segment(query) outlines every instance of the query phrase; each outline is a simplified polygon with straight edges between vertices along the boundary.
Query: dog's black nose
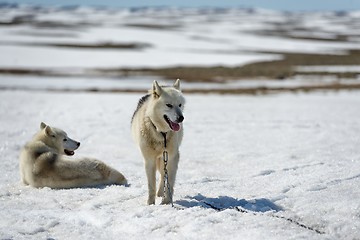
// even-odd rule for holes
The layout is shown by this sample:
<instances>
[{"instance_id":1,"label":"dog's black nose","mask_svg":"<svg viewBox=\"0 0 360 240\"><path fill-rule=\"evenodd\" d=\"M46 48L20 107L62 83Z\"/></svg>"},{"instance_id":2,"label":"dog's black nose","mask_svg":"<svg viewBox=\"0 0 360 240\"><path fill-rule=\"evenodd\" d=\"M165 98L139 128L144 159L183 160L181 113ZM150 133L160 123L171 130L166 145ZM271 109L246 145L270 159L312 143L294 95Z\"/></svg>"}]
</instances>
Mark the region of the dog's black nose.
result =
<instances>
[{"instance_id":1,"label":"dog's black nose","mask_svg":"<svg viewBox=\"0 0 360 240\"><path fill-rule=\"evenodd\" d=\"M80 142L77 142L77 146L79 147L80 146Z\"/></svg>"},{"instance_id":2,"label":"dog's black nose","mask_svg":"<svg viewBox=\"0 0 360 240\"><path fill-rule=\"evenodd\" d=\"M183 116L179 116L177 120L180 124L184 119L184 117Z\"/></svg>"}]
</instances>

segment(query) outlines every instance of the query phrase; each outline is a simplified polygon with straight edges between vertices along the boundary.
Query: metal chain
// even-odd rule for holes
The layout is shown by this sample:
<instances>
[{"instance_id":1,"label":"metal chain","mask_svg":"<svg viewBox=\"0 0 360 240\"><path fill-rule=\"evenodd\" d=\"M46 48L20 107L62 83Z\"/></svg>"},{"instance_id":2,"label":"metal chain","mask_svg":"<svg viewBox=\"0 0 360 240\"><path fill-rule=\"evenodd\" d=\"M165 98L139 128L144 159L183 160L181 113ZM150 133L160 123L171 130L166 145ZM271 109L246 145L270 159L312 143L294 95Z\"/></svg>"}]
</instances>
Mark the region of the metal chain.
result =
<instances>
[{"instance_id":1,"label":"metal chain","mask_svg":"<svg viewBox=\"0 0 360 240\"><path fill-rule=\"evenodd\" d=\"M167 168L168 160L168 153L166 149L167 145L166 137L166 133L162 133L162 134L164 138L164 149L163 153L164 171L164 177L163 182L164 180L163 196L163 200L164 202L166 192L166 188L168 191L168 195L170 199L171 205L173 207L174 207L173 202L171 188L169 180Z\"/></svg>"},{"instance_id":2,"label":"metal chain","mask_svg":"<svg viewBox=\"0 0 360 240\"><path fill-rule=\"evenodd\" d=\"M167 167L168 159L168 153L165 149L163 153L164 169L164 187L163 191L164 195L163 196L163 200L164 200L166 191L166 187L168 191L168 196L169 196L172 207L174 206L173 203L172 194L169 180L168 175Z\"/></svg>"},{"instance_id":3,"label":"metal chain","mask_svg":"<svg viewBox=\"0 0 360 240\"><path fill-rule=\"evenodd\" d=\"M274 213L273 213L269 215L265 215L271 217L285 220L298 226L304 228L308 230L313 231L319 234L325 234L325 232L323 231L310 226L304 225L306 224L301 223L294 219L289 218L282 216L277 215ZM209 207L217 211L223 211L227 209L234 209L239 212L247 214L251 214L255 216L261 216L264 215L260 212L253 212L243 208L244 207L238 206L227 208L221 208L214 205L210 203L204 201L200 201Z\"/></svg>"}]
</instances>

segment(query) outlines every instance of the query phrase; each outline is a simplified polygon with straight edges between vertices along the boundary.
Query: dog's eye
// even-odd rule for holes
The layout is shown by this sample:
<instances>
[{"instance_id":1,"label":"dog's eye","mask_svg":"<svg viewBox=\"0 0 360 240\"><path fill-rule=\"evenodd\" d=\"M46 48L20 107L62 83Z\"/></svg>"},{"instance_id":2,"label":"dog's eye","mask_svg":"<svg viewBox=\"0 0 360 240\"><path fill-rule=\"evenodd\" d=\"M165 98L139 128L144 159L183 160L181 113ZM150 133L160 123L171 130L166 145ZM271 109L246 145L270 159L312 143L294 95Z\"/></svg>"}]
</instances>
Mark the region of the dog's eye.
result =
<instances>
[{"instance_id":1,"label":"dog's eye","mask_svg":"<svg viewBox=\"0 0 360 240\"><path fill-rule=\"evenodd\" d=\"M51 135L51 137L56 138L56 136L55 135Z\"/></svg>"},{"instance_id":2,"label":"dog's eye","mask_svg":"<svg viewBox=\"0 0 360 240\"><path fill-rule=\"evenodd\" d=\"M172 108L173 108L173 105L169 104L166 104L167 107Z\"/></svg>"},{"instance_id":3,"label":"dog's eye","mask_svg":"<svg viewBox=\"0 0 360 240\"><path fill-rule=\"evenodd\" d=\"M177 105L181 108L182 104Z\"/></svg>"},{"instance_id":4,"label":"dog's eye","mask_svg":"<svg viewBox=\"0 0 360 240\"><path fill-rule=\"evenodd\" d=\"M68 141L66 140L68 139L63 139L64 142Z\"/></svg>"}]
</instances>

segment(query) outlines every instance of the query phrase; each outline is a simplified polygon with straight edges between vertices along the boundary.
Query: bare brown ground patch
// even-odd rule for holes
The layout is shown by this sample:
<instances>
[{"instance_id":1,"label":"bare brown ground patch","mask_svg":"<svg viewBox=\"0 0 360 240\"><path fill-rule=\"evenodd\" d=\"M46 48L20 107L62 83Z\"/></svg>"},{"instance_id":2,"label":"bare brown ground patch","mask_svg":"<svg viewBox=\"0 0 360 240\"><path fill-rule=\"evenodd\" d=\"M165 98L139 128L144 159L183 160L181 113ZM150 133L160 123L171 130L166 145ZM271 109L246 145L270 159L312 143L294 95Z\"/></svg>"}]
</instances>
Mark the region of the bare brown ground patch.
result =
<instances>
[{"instance_id":1,"label":"bare brown ground patch","mask_svg":"<svg viewBox=\"0 0 360 240\"><path fill-rule=\"evenodd\" d=\"M152 69L148 68L134 69L127 68L115 69L98 69L97 71L104 74L109 74L122 76L137 75L151 75L160 76L169 79L174 79L178 78L192 82L220 82L225 80L238 79L254 79L258 78L273 79L285 79L299 74L304 75L334 75L340 78L342 77L353 78L360 74L359 72L314 72L298 73L295 68L297 66L308 66L329 65L333 66L354 65L360 65L360 50L351 50L347 53L342 55L328 54L316 54L296 53L266 52L272 54L279 54L283 55L283 59L279 60L258 62L238 67L227 67L223 66L207 67L180 67L158 68Z\"/></svg>"},{"instance_id":2,"label":"bare brown ground patch","mask_svg":"<svg viewBox=\"0 0 360 240\"><path fill-rule=\"evenodd\" d=\"M23 42L12 42L0 41L0 45L16 45L25 46L46 47L68 48L90 49L106 49L123 50L121 49L130 50L140 50L142 49L151 47L152 45L148 43L136 42L123 43L109 42L87 43L48 43L44 42L40 43L30 42L25 43Z\"/></svg>"}]
</instances>

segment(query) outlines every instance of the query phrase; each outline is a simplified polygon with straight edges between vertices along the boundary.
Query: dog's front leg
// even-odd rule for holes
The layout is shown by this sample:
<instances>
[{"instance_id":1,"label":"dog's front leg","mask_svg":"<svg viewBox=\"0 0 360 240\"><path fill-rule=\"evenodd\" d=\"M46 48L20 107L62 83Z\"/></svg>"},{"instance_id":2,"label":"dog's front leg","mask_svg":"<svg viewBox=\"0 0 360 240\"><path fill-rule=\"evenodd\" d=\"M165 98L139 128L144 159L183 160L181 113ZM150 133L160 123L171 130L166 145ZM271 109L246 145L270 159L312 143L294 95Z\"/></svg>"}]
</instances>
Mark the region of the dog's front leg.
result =
<instances>
[{"instance_id":1,"label":"dog's front leg","mask_svg":"<svg viewBox=\"0 0 360 240\"><path fill-rule=\"evenodd\" d=\"M161 173L159 186L158 190L157 195L159 197L163 197L164 195L164 171L162 170L160 170L160 175Z\"/></svg>"},{"instance_id":2,"label":"dog's front leg","mask_svg":"<svg viewBox=\"0 0 360 240\"><path fill-rule=\"evenodd\" d=\"M148 183L148 202L147 200L148 205L155 204L156 185L156 162L152 159L146 159L145 162L145 167Z\"/></svg>"},{"instance_id":3,"label":"dog's front leg","mask_svg":"<svg viewBox=\"0 0 360 240\"><path fill-rule=\"evenodd\" d=\"M166 186L165 196L161 204L168 204L170 203L174 193L174 188L176 176L178 166L179 158L179 152L177 152L174 156L169 159L167 167L168 173L168 179L170 186L170 192L169 194L169 190Z\"/></svg>"}]
</instances>

